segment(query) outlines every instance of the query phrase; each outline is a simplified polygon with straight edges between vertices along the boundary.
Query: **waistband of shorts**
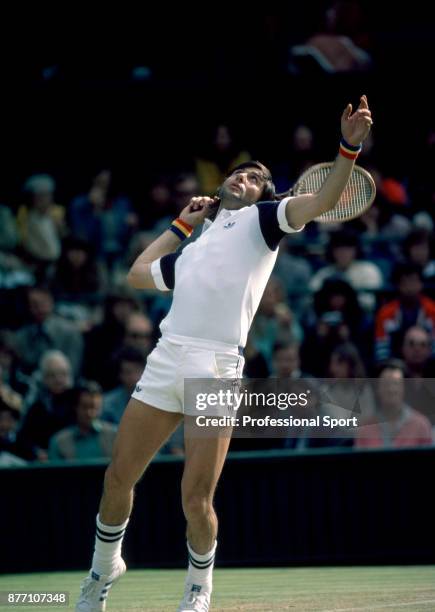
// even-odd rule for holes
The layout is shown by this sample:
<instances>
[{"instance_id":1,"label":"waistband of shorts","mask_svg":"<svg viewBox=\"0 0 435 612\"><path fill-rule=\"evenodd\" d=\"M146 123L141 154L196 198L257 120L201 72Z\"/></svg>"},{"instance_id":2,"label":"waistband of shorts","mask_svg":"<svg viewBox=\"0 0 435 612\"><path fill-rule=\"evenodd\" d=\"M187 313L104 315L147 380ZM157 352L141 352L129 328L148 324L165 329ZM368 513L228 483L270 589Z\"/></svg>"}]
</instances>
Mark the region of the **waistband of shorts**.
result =
<instances>
[{"instance_id":1,"label":"waistband of shorts","mask_svg":"<svg viewBox=\"0 0 435 612\"><path fill-rule=\"evenodd\" d=\"M196 347L213 351L235 353L233 354L243 355L243 347L210 339L190 337L180 335L164 333L161 338L161 340L166 340L173 344Z\"/></svg>"}]
</instances>

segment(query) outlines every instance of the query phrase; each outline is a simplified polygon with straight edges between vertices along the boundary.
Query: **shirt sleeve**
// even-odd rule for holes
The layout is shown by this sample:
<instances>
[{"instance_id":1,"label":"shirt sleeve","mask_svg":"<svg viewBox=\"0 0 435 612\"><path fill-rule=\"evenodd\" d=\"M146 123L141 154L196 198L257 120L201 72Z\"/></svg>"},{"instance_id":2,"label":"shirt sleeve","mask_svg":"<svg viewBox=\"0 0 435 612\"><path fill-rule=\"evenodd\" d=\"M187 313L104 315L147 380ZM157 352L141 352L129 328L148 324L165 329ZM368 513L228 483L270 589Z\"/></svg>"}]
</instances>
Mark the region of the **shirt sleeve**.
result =
<instances>
[{"instance_id":1,"label":"shirt sleeve","mask_svg":"<svg viewBox=\"0 0 435 612\"><path fill-rule=\"evenodd\" d=\"M156 288L162 291L169 291L175 288L175 265L176 261L181 254L181 250L164 256L152 262L151 267L151 272Z\"/></svg>"},{"instance_id":2,"label":"shirt sleeve","mask_svg":"<svg viewBox=\"0 0 435 612\"><path fill-rule=\"evenodd\" d=\"M288 224L286 216L286 205L290 198L288 196L279 202L260 202L256 204L259 214L260 229L266 243L271 250L275 250L285 234L298 232L303 230L305 226L299 229L295 229Z\"/></svg>"}]
</instances>

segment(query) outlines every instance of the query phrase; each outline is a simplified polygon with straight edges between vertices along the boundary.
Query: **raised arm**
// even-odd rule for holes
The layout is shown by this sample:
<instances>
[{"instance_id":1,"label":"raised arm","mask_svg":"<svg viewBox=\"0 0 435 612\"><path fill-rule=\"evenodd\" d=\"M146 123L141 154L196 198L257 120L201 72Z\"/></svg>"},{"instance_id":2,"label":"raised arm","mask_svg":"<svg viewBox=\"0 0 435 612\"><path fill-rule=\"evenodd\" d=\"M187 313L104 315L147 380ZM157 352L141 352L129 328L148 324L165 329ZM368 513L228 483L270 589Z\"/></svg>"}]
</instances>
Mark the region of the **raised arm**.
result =
<instances>
[{"instance_id":1,"label":"raised arm","mask_svg":"<svg viewBox=\"0 0 435 612\"><path fill-rule=\"evenodd\" d=\"M129 285L137 289L148 289L156 287L151 271L151 266L152 262L176 250L182 242L182 238L183 228L177 232L168 229L148 246L138 257L133 264L127 275L127 281ZM183 210L178 218L185 224L193 228L202 223L207 216L209 206L215 202L214 199L207 197L193 197L188 206ZM174 222L176 229L177 227L176 222Z\"/></svg>"},{"instance_id":2,"label":"raised arm","mask_svg":"<svg viewBox=\"0 0 435 612\"><path fill-rule=\"evenodd\" d=\"M307 194L290 198L286 206L286 218L291 227L298 229L321 214L330 210L336 205L349 179L356 159L350 159L341 147L340 152L328 176L319 192L315 194ZM352 105L348 104L341 117L341 130L344 141L353 148L359 147L368 135L372 124L371 112L368 106L367 97L362 95L358 109L352 114Z\"/></svg>"}]
</instances>

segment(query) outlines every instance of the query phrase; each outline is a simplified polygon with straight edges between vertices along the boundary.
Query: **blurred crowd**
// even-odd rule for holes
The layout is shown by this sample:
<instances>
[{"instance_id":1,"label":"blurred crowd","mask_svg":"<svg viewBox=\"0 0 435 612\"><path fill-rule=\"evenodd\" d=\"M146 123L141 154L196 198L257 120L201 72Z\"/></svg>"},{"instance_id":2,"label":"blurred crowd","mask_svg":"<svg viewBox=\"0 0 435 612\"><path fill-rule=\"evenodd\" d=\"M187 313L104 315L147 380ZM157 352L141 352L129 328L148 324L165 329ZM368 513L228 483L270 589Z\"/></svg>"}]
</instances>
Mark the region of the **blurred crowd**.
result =
<instances>
[{"instance_id":1,"label":"blurred crowd","mask_svg":"<svg viewBox=\"0 0 435 612\"><path fill-rule=\"evenodd\" d=\"M232 166L251 159L251 153L234 140L229 125L217 125L208 147L195 157L181 173L156 172L148 178L147 201L135 201L129 195L129 186L117 184L115 168L99 167L89 179L88 189L66 202L58 202L56 176L38 173L26 178L16 203L0 203L0 295L2 314L0 329L0 463L13 466L35 461L109 458L114 437L126 403L159 336L159 324L171 306L171 295L150 291L132 291L125 282L127 270L140 252L155 239L196 195L213 195ZM429 169L434 157L435 134L430 130L405 181L388 174L372 137L365 144L358 162L372 173L378 189L374 205L359 219L343 224L310 224L303 232L286 237L281 243L276 267L267 286L251 330L245 352L247 378L300 378L305 376L338 380L373 378L396 382L394 392L385 392L385 383L366 387L366 404L371 406L365 438L321 440L323 445L386 447L412 446L432 443L435 419L431 386L425 382L433 377L435 342L435 260L433 246L433 208L435 201L435 181ZM316 137L310 125L296 125L287 155L279 160L267 155L278 191L287 189L305 168L320 161ZM303 434L295 439L235 440L232 448L306 448L318 444ZM183 437L180 429L160 452L183 454ZM388 414L387 425L376 425L373 414Z\"/></svg>"}]
</instances>

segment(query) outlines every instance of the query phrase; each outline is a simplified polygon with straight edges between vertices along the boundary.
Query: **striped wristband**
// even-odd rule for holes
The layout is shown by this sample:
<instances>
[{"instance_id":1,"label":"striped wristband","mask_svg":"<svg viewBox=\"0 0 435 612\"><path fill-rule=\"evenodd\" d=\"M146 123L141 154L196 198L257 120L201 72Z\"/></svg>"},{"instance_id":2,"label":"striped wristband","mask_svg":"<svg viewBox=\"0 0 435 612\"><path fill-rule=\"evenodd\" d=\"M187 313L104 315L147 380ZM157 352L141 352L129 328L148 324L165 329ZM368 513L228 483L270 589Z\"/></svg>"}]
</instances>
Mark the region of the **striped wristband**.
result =
<instances>
[{"instance_id":1,"label":"striped wristband","mask_svg":"<svg viewBox=\"0 0 435 612\"><path fill-rule=\"evenodd\" d=\"M169 228L173 233L175 233L180 240L184 240L190 237L193 231L193 227L188 224L179 218L176 218L171 224Z\"/></svg>"},{"instance_id":2,"label":"striped wristband","mask_svg":"<svg viewBox=\"0 0 435 612\"><path fill-rule=\"evenodd\" d=\"M356 146L348 144L344 138L342 138L340 142L339 153L346 158L351 160L355 160L360 152L362 148L361 144Z\"/></svg>"}]
</instances>

